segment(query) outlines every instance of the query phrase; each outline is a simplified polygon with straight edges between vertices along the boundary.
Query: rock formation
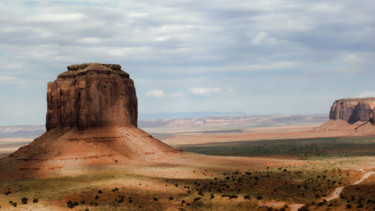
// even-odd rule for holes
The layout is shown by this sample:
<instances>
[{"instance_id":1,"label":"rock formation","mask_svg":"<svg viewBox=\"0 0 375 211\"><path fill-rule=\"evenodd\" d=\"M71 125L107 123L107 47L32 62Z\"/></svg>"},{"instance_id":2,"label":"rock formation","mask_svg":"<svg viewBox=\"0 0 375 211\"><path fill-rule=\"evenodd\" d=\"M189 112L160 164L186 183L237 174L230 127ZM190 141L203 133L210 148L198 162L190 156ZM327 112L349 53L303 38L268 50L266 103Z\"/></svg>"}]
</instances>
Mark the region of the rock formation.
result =
<instances>
[{"instance_id":1,"label":"rock formation","mask_svg":"<svg viewBox=\"0 0 375 211\"><path fill-rule=\"evenodd\" d=\"M353 135L362 135L375 134L374 118L375 110L375 98L350 98L346 99L340 99L335 101L331 107L329 117L330 120L317 128L317 131L332 132L336 132L340 135L348 134Z\"/></svg>"},{"instance_id":2,"label":"rock formation","mask_svg":"<svg viewBox=\"0 0 375 211\"><path fill-rule=\"evenodd\" d=\"M48 108L46 122L47 132L28 145L21 148L0 161L0 175L23 175L23 177L48 176L49 172L58 169L64 169L80 166L104 164L121 164L153 162L161 162L179 157L183 152L174 149L154 138L145 132L137 128L137 99L134 84L127 73L122 70L120 65L92 63L68 66L68 71L60 74L54 82L48 83L47 100Z\"/></svg>"},{"instance_id":3,"label":"rock formation","mask_svg":"<svg viewBox=\"0 0 375 211\"><path fill-rule=\"evenodd\" d=\"M369 122L374 123L375 99L375 98L354 98L350 99L340 99L335 101L331 107L330 114L329 116L331 120L342 120L346 121L351 124L352 124L358 121Z\"/></svg>"},{"instance_id":4,"label":"rock formation","mask_svg":"<svg viewBox=\"0 0 375 211\"><path fill-rule=\"evenodd\" d=\"M48 83L47 100L48 107L46 125L47 131L54 128L61 127L76 127L80 130L93 127L128 126L137 126L137 98L133 81L129 78L129 74L122 71L120 65L104 64L97 64L93 64L69 65L67 71L59 75L57 79L53 82Z\"/></svg>"}]
</instances>

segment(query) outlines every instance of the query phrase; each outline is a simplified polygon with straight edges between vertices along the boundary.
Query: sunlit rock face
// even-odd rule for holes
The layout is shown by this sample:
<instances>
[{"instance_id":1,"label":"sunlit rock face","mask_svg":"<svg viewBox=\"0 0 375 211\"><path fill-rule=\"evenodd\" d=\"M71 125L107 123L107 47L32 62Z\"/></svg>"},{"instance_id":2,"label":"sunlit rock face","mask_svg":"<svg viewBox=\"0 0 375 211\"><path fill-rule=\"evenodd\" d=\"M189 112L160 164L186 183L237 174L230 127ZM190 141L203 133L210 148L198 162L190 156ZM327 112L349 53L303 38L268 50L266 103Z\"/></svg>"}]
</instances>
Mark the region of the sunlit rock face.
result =
<instances>
[{"instance_id":1,"label":"sunlit rock face","mask_svg":"<svg viewBox=\"0 0 375 211\"><path fill-rule=\"evenodd\" d=\"M129 74L121 70L121 65L111 64L87 63L89 64L72 65L68 66L68 71L59 75L55 81L48 83L47 100L48 107L46 121L46 126L47 130L59 127L74 127L80 130L91 128L109 127L118 126L120 127L137 126L137 98L133 80L129 79Z\"/></svg>"},{"instance_id":2,"label":"sunlit rock face","mask_svg":"<svg viewBox=\"0 0 375 211\"><path fill-rule=\"evenodd\" d=\"M335 101L331 107L330 114L330 119L333 120L342 120L346 121L351 124L352 124L359 121L366 122L370 122L374 124L375 101L375 98L353 98L351 99L340 99Z\"/></svg>"}]
</instances>

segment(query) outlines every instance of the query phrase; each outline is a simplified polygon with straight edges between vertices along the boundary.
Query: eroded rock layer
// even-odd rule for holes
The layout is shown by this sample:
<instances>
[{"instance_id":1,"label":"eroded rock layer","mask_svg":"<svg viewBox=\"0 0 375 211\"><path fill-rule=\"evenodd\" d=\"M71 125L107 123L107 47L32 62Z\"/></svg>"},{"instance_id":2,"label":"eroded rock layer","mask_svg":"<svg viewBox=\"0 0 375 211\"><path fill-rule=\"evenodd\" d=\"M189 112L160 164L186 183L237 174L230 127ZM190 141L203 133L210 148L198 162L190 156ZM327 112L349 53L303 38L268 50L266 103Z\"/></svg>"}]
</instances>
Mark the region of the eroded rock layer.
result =
<instances>
[{"instance_id":1,"label":"eroded rock layer","mask_svg":"<svg viewBox=\"0 0 375 211\"><path fill-rule=\"evenodd\" d=\"M370 122L374 124L375 101L375 98L354 98L350 99L340 99L335 101L331 107L330 114L330 119L333 120L343 120L351 124L352 124L359 121L364 122Z\"/></svg>"},{"instance_id":2,"label":"eroded rock layer","mask_svg":"<svg viewBox=\"0 0 375 211\"><path fill-rule=\"evenodd\" d=\"M74 65L68 66L68 71L59 75L55 81L48 83L47 100L48 107L46 123L47 130L59 127L75 127L81 130L93 127L132 126L137 126L137 100L136 93L133 81L128 77L130 75L121 70L121 65L91 63L89 64Z\"/></svg>"}]
</instances>

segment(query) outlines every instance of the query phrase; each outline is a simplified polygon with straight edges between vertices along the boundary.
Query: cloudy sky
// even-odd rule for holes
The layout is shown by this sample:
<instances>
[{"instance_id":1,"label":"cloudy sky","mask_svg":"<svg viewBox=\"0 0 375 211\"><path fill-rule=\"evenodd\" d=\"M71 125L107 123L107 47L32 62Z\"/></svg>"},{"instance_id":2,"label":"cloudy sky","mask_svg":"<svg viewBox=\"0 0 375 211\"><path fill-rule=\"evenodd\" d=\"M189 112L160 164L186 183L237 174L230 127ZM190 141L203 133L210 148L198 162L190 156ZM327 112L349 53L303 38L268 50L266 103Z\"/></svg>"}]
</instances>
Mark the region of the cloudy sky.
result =
<instances>
[{"instance_id":1,"label":"cloudy sky","mask_svg":"<svg viewBox=\"0 0 375 211\"><path fill-rule=\"evenodd\" d=\"M204 1L166 0L153 1L137 0L117 1L93 0L79 1L48 0L30 1L1 0L0 8L0 125L19 124L45 124L47 82L55 80L57 75L66 70L66 65L93 62L120 64L135 82L139 103L139 113L146 114L185 112L245 112L251 115L262 114L301 114L328 113L331 104L336 98L375 96L375 0L352 1L344 0L318 1L280 0L208 0Z\"/></svg>"}]
</instances>

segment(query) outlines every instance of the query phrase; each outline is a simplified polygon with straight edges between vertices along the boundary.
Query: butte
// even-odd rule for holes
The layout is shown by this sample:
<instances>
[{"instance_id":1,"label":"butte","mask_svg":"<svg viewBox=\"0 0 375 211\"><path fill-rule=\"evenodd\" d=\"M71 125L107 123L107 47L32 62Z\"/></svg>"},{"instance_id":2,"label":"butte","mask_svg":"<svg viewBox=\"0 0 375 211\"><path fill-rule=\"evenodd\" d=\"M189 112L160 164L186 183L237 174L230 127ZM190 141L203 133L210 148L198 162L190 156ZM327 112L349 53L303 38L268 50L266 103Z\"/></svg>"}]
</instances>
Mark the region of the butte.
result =
<instances>
[{"instance_id":1,"label":"butte","mask_svg":"<svg viewBox=\"0 0 375 211\"><path fill-rule=\"evenodd\" d=\"M315 131L327 133L337 134L342 136L343 134L348 135L362 136L375 135L375 123L374 119L375 113L375 98L347 98L345 99L340 99L335 101L331 107L328 121L320 126Z\"/></svg>"},{"instance_id":2,"label":"butte","mask_svg":"<svg viewBox=\"0 0 375 211\"><path fill-rule=\"evenodd\" d=\"M129 78L129 74L121 70L121 65L111 64L88 63L68 66L68 71L61 73L54 82L48 82L47 103L46 132L28 145L21 148L0 161L0 174L4 177L48 177L52 171L58 170L62 171L67 168L79 168L87 166L133 164L159 162L169 162L190 153L182 152L173 148L154 138L150 135L137 127L137 97L133 80Z\"/></svg>"}]
</instances>

